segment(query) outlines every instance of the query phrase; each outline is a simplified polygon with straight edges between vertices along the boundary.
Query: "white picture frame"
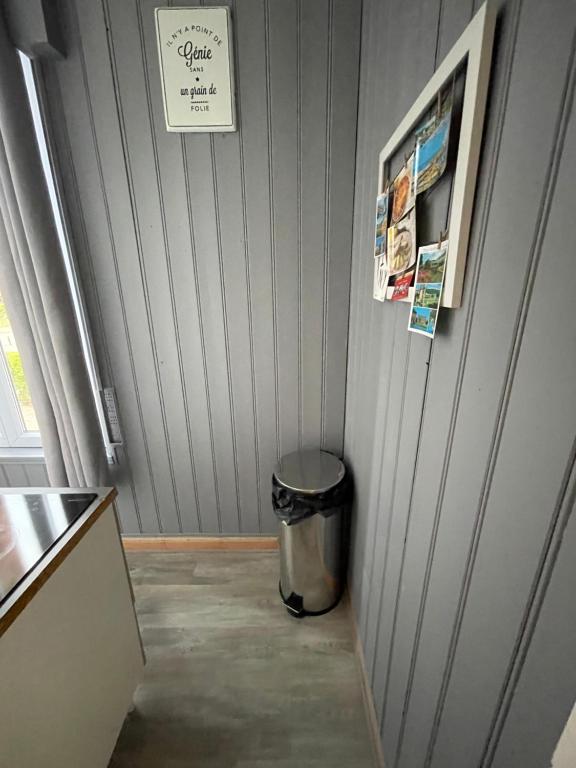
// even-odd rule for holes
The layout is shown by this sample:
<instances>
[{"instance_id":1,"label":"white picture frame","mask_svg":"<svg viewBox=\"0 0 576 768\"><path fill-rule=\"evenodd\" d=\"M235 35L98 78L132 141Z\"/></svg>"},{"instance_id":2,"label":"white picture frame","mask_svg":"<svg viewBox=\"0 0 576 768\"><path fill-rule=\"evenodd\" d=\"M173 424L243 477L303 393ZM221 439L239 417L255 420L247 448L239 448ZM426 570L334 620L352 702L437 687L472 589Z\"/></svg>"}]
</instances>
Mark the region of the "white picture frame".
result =
<instances>
[{"instance_id":1,"label":"white picture frame","mask_svg":"<svg viewBox=\"0 0 576 768\"><path fill-rule=\"evenodd\" d=\"M163 6L155 9L155 19L160 73L166 128L170 132L232 132L237 131L235 93L232 20L229 6Z\"/></svg>"},{"instance_id":2,"label":"white picture frame","mask_svg":"<svg viewBox=\"0 0 576 768\"><path fill-rule=\"evenodd\" d=\"M452 199L448 232L449 244L443 294L441 306L455 309L461 305L461 301L476 183L490 73L496 16L496 6L492 0L486 0L429 81L381 151L379 157L378 193L383 192L384 170L388 162L436 99L439 93L463 64L467 63L458 152L453 180ZM388 287L387 298L391 298L394 287ZM411 301L414 289L410 288L410 296L403 301Z\"/></svg>"}]
</instances>

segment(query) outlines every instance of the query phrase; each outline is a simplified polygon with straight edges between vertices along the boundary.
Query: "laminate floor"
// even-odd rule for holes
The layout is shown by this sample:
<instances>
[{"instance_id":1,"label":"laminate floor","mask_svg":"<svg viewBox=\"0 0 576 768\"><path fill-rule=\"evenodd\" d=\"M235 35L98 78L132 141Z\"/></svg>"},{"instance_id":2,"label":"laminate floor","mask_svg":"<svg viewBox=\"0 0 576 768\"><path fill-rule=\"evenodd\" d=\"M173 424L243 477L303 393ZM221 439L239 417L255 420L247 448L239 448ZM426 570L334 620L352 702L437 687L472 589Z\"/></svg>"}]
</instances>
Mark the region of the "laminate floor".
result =
<instances>
[{"instance_id":1,"label":"laminate floor","mask_svg":"<svg viewBox=\"0 0 576 768\"><path fill-rule=\"evenodd\" d=\"M274 552L130 553L128 559L136 597L137 611L147 658L145 678L135 695L135 710L126 718L109 768L375 768L362 696L360 677L347 608L343 603L327 615L299 620L290 617L280 603L278 592L278 554Z\"/></svg>"}]
</instances>

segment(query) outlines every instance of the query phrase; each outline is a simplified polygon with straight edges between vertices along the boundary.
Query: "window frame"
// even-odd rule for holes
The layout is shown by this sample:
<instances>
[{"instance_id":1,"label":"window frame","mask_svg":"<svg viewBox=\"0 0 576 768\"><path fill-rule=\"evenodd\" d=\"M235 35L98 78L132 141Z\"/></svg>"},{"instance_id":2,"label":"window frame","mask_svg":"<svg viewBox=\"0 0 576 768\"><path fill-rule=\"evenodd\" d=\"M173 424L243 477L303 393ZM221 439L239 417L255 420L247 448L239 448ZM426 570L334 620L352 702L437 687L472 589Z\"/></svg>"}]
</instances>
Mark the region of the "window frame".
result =
<instances>
[{"instance_id":1,"label":"window frame","mask_svg":"<svg viewBox=\"0 0 576 768\"><path fill-rule=\"evenodd\" d=\"M6 357L4 350L0 348L0 448L4 449L19 448L42 448L40 432L27 430L22 415L20 407L10 374Z\"/></svg>"}]
</instances>

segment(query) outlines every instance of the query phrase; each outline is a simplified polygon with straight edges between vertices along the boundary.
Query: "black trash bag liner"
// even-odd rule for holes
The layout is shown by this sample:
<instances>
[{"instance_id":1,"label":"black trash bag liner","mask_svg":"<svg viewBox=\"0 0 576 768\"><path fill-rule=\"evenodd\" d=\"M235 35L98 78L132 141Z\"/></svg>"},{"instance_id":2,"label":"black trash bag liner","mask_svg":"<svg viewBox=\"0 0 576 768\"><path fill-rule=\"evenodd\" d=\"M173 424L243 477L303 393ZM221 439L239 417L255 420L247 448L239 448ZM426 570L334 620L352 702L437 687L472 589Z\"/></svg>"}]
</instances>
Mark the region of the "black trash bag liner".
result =
<instances>
[{"instance_id":1,"label":"black trash bag liner","mask_svg":"<svg viewBox=\"0 0 576 768\"><path fill-rule=\"evenodd\" d=\"M352 483L348 472L337 485L325 492L316 494L302 493L286 488L278 482L274 475L272 479L272 499L274 512L279 519L290 525L312 516L318 513L325 517L329 517L339 512L346 512L350 505L352 494Z\"/></svg>"}]
</instances>

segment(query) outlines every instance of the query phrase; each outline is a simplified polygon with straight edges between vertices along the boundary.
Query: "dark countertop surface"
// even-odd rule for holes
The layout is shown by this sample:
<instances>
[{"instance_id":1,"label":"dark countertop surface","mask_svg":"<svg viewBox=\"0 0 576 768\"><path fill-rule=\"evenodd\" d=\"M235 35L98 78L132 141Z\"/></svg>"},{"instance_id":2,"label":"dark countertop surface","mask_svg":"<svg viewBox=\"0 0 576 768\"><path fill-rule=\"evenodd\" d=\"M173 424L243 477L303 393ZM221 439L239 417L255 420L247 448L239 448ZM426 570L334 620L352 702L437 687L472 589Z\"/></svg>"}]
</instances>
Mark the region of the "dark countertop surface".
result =
<instances>
[{"instance_id":1,"label":"dark countertop surface","mask_svg":"<svg viewBox=\"0 0 576 768\"><path fill-rule=\"evenodd\" d=\"M39 488L0 488L0 638L64 561L110 506L118 495L114 487L78 488ZM118 529L118 547L122 546ZM113 508L113 520L118 525Z\"/></svg>"},{"instance_id":2,"label":"dark countertop surface","mask_svg":"<svg viewBox=\"0 0 576 768\"><path fill-rule=\"evenodd\" d=\"M68 493L50 492L44 493L0 494L0 608L11 594L54 547L92 503L97 498L97 494L92 492L72 492Z\"/></svg>"}]
</instances>

